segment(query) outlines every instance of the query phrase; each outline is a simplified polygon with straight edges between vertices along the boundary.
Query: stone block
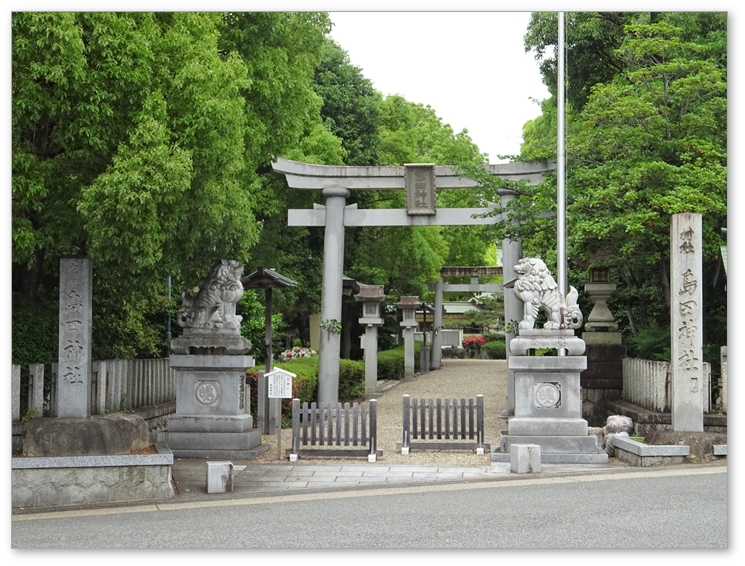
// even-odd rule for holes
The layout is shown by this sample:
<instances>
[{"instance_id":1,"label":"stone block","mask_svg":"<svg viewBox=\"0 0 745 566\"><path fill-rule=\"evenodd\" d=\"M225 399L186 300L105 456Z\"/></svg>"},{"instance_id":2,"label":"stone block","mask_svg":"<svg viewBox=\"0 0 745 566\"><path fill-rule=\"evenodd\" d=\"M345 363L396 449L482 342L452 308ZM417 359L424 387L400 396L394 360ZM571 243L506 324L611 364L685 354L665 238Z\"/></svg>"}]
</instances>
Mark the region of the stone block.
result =
<instances>
[{"instance_id":1,"label":"stone block","mask_svg":"<svg viewBox=\"0 0 745 566\"><path fill-rule=\"evenodd\" d=\"M581 372L587 368L587 360L585 356L516 356L510 355L508 362L508 369L517 371L521 370L535 372Z\"/></svg>"},{"instance_id":2,"label":"stone block","mask_svg":"<svg viewBox=\"0 0 745 566\"><path fill-rule=\"evenodd\" d=\"M713 445L713 452L715 456L727 456L727 445Z\"/></svg>"},{"instance_id":3,"label":"stone block","mask_svg":"<svg viewBox=\"0 0 745 566\"><path fill-rule=\"evenodd\" d=\"M513 436L510 435L501 437L501 452L511 452L511 446L515 444L540 444L543 454L593 454L598 452L596 440L593 436Z\"/></svg>"},{"instance_id":4,"label":"stone block","mask_svg":"<svg viewBox=\"0 0 745 566\"><path fill-rule=\"evenodd\" d=\"M566 350L569 357L577 357L582 355L585 351L585 344L583 340L574 336L559 337L551 336L526 337L522 334L510 341L510 354L517 356L526 356L527 351L532 349L555 348L561 348Z\"/></svg>"},{"instance_id":5,"label":"stone block","mask_svg":"<svg viewBox=\"0 0 745 566\"><path fill-rule=\"evenodd\" d=\"M25 423L23 443L23 456L49 457L129 454L134 450L140 450L150 445L150 437L147 425L140 416L129 414L114 414L110 415L96 415L89 418L42 418L32 419Z\"/></svg>"},{"instance_id":6,"label":"stone block","mask_svg":"<svg viewBox=\"0 0 745 566\"><path fill-rule=\"evenodd\" d=\"M584 332L582 335L582 340L587 344L587 355L590 356L590 351L591 345L606 346L618 346L622 344L622 334L619 332Z\"/></svg>"},{"instance_id":7,"label":"stone block","mask_svg":"<svg viewBox=\"0 0 745 566\"><path fill-rule=\"evenodd\" d=\"M173 452L189 449L196 450L250 450L261 443L261 434L257 431L238 433L211 433L207 434L203 432L173 432L159 433L158 438L159 442L165 442Z\"/></svg>"},{"instance_id":8,"label":"stone block","mask_svg":"<svg viewBox=\"0 0 745 566\"><path fill-rule=\"evenodd\" d=\"M586 420L579 418L559 419L545 418L515 417L508 420L509 435L526 436L586 436L588 433L588 424Z\"/></svg>"},{"instance_id":9,"label":"stone block","mask_svg":"<svg viewBox=\"0 0 745 566\"><path fill-rule=\"evenodd\" d=\"M196 369L188 370L176 369L176 415L238 415L247 413L244 402L245 379L245 370ZM212 357L210 356L188 356L192 357Z\"/></svg>"},{"instance_id":10,"label":"stone block","mask_svg":"<svg viewBox=\"0 0 745 566\"><path fill-rule=\"evenodd\" d=\"M207 493L231 493L233 490L233 466L232 462L226 461L214 461L212 462L206 462L207 484Z\"/></svg>"},{"instance_id":11,"label":"stone block","mask_svg":"<svg viewBox=\"0 0 745 566\"><path fill-rule=\"evenodd\" d=\"M515 417L554 418L581 418L580 387L580 378L579 373L562 372L544 372L540 373L516 371L514 376L515 384Z\"/></svg>"},{"instance_id":12,"label":"stone block","mask_svg":"<svg viewBox=\"0 0 745 566\"><path fill-rule=\"evenodd\" d=\"M230 432L239 433L253 430L253 419L251 415L245 414L241 415L223 415L213 416L191 415L171 415L168 419L167 430L171 432L195 432L199 431L208 432Z\"/></svg>"},{"instance_id":13,"label":"stone block","mask_svg":"<svg viewBox=\"0 0 745 566\"><path fill-rule=\"evenodd\" d=\"M541 471L541 446L532 444L512 444L510 452L510 469L511 473L535 473Z\"/></svg>"},{"instance_id":14,"label":"stone block","mask_svg":"<svg viewBox=\"0 0 745 566\"><path fill-rule=\"evenodd\" d=\"M686 445L649 445L635 441L629 438L619 437L614 437L613 441L613 445L617 452L620 449L641 457L662 456L678 456L683 457L690 455L690 447Z\"/></svg>"}]
</instances>

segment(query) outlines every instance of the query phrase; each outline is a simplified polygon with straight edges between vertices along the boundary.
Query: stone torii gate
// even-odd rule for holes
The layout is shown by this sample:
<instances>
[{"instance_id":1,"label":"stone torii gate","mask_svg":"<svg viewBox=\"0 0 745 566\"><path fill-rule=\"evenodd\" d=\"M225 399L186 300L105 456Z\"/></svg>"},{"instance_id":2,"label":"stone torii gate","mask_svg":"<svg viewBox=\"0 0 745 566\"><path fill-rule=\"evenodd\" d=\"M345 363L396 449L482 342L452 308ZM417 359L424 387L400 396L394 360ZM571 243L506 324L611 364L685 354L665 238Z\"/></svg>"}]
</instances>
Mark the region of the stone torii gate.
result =
<instances>
[{"instance_id":1,"label":"stone torii gate","mask_svg":"<svg viewBox=\"0 0 745 566\"><path fill-rule=\"evenodd\" d=\"M321 190L326 200L324 205L315 205L314 209L289 209L288 226L325 227L321 314L322 331L319 357L319 402L338 402L340 335L335 332L336 322L341 320L342 277L345 226L417 226L478 225L493 224L502 220L500 215L483 218L475 217L492 211L498 204L489 202L489 208L436 208L436 189L475 188L477 181L460 177L449 167L426 164L409 164L397 167L359 166L332 166L308 164L279 158L272 166L275 172L285 175L288 185L292 188L307 190ZM397 190L406 189L407 209L358 209L356 204L346 206L346 200L352 190ZM488 164L485 169L497 177L515 181L526 179L531 186L542 182L544 173L555 168L553 164L531 163ZM507 281L516 278L512 268L521 257L520 243L506 240L503 244L504 275ZM512 190L501 188L498 192L502 208L515 196Z\"/></svg>"}]
</instances>

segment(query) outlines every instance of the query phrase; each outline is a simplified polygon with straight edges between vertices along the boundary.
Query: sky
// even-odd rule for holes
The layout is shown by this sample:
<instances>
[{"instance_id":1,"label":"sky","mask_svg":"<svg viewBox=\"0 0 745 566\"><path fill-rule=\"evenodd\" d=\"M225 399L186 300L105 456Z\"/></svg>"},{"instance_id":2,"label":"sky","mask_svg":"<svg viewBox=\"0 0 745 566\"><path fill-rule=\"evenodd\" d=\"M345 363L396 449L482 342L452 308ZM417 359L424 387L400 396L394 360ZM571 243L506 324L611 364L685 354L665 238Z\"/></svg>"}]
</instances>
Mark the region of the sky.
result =
<instances>
[{"instance_id":1,"label":"sky","mask_svg":"<svg viewBox=\"0 0 745 566\"><path fill-rule=\"evenodd\" d=\"M363 75L372 81L373 87L385 96L398 94L412 102L431 106L439 117L457 133L465 128L481 152L489 153L490 163L499 163L498 155L511 155L520 153L523 124L541 114L539 102L550 95L543 82L533 53L525 53L523 41L531 12L410 12L329 12L334 25L330 36L348 53L352 64L362 69Z\"/></svg>"}]
</instances>

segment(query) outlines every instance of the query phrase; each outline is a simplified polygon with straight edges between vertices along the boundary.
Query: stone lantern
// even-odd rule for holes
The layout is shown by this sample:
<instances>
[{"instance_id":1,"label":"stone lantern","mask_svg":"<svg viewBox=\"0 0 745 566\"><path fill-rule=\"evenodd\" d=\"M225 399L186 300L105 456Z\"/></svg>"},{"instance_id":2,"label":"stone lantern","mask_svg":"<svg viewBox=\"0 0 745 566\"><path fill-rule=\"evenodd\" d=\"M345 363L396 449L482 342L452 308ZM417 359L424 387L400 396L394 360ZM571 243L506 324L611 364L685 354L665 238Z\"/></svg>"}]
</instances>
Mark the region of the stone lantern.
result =
<instances>
[{"instance_id":1,"label":"stone lantern","mask_svg":"<svg viewBox=\"0 0 745 566\"><path fill-rule=\"evenodd\" d=\"M378 327L384 323L380 314L381 304L386 298L383 285L361 285L359 292L354 298L362 304L362 317L358 322L365 327L364 343L365 347L365 398L374 398L377 394L377 361Z\"/></svg>"},{"instance_id":2,"label":"stone lantern","mask_svg":"<svg viewBox=\"0 0 745 566\"><path fill-rule=\"evenodd\" d=\"M402 321L400 325L403 329L405 360L404 382L414 377L415 370L414 335L418 324L416 318L416 309L422 305L417 296L402 296L397 306L402 312Z\"/></svg>"},{"instance_id":3,"label":"stone lantern","mask_svg":"<svg viewBox=\"0 0 745 566\"><path fill-rule=\"evenodd\" d=\"M616 284L611 282L609 267L592 267L589 271L588 282L584 288L586 293L594 302L593 308L586 321L582 338L586 344L587 368L581 375L581 396L583 417L587 419L591 426L601 426L607 416L606 406L608 402L621 398L623 386L623 359L626 355L626 349L622 344L622 338L612 314L607 305L607 301L616 289Z\"/></svg>"},{"instance_id":4,"label":"stone lantern","mask_svg":"<svg viewBox=\"0 0 745 566\"><path fill-rule=\"evenodd\" d=\"M586 293L594 300L594 306L585 325L585 332L616 332L618 329L618 325L614 320L613 316L607 306L607 301L616 289L616 285L610 282L610 270L606 267L594 267L590 269L589 278L590 282L586 284L584 288ZM620 345L620 334L617 341ZM609 343L616 343L615 336L613 342Z\"/></svg>"}]
</instances>

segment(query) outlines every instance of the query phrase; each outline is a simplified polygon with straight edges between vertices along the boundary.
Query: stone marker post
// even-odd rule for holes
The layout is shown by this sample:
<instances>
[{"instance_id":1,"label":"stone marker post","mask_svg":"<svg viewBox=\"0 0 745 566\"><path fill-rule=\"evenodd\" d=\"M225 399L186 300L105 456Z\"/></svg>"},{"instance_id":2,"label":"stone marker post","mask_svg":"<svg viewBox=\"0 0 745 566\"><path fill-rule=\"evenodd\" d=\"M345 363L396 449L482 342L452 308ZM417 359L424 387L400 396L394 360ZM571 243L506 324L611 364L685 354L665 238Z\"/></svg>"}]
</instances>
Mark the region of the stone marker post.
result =
<instances>
[{"instance_id":1,"label":"stone marker post","mask_svg":"<svg viewBox=\"0 0 745 566\"><path fill-rule=\"evenodd\" d=\"M442 365L442 334L441 334L443 323L443 279L441 276L436 283L434 311L434 315L432 345L431 369L439 369Z\"/></svg>"},{"instance_id":2,"label":"stone marker post","mask_svg":"<svg viewBox=\"0 0 745 566\"><path fill-rule=\"evenodd\" d=\"M91 333L92 311L92 275L91 260L83 258L61 258L60 263L59 343L57 390L57 417L90 417L91 373L91 350L92 344Z\"/></svg>"},{"instance_id":3,"label":"stone marker post","mask_svg":"<svg viewBox=\"0 0 745 566\"><path fill-rule=\"evenodd\" d=\"M415 349L414 345L415 335L415 329L418 325L416 318L416 310L421 304L416 296L402 296L400 302L396 304L398 308L402 310L402 321L400 325L403 329L405 358L404 375L404 381L413 379L415 372Z\"/></svg>"},{"instance_id":4,"label":"stone marker post","mask_svg":"<svg viewBox=\"0 0 745 566\"><path fill-rule=\"evenodd\" d=\"M373 398L377 396L377 363L378 341L378 327L382 325L383 321L380 315L380 307L385 298L383 285L360 285L360 290L354 299L362 303L363 315L358 322L365 327L364 343L365 375L365 398Z\"/></svg>"},{"instance_id":5,"label":"stone marker post","mask_svg":"<svg viewBox=\"0 0 745 566\"><path fill-rule=\"evenodd\" d=\"M671 395L672 429L676 431L703 432L703 400L702 389L704 385L702 341L703 333L702 302L702 218L700 214L683 213L673 215L671 219L670 235L671 351L671 366L672 370Z\"/></svg>"}]
</instances>

